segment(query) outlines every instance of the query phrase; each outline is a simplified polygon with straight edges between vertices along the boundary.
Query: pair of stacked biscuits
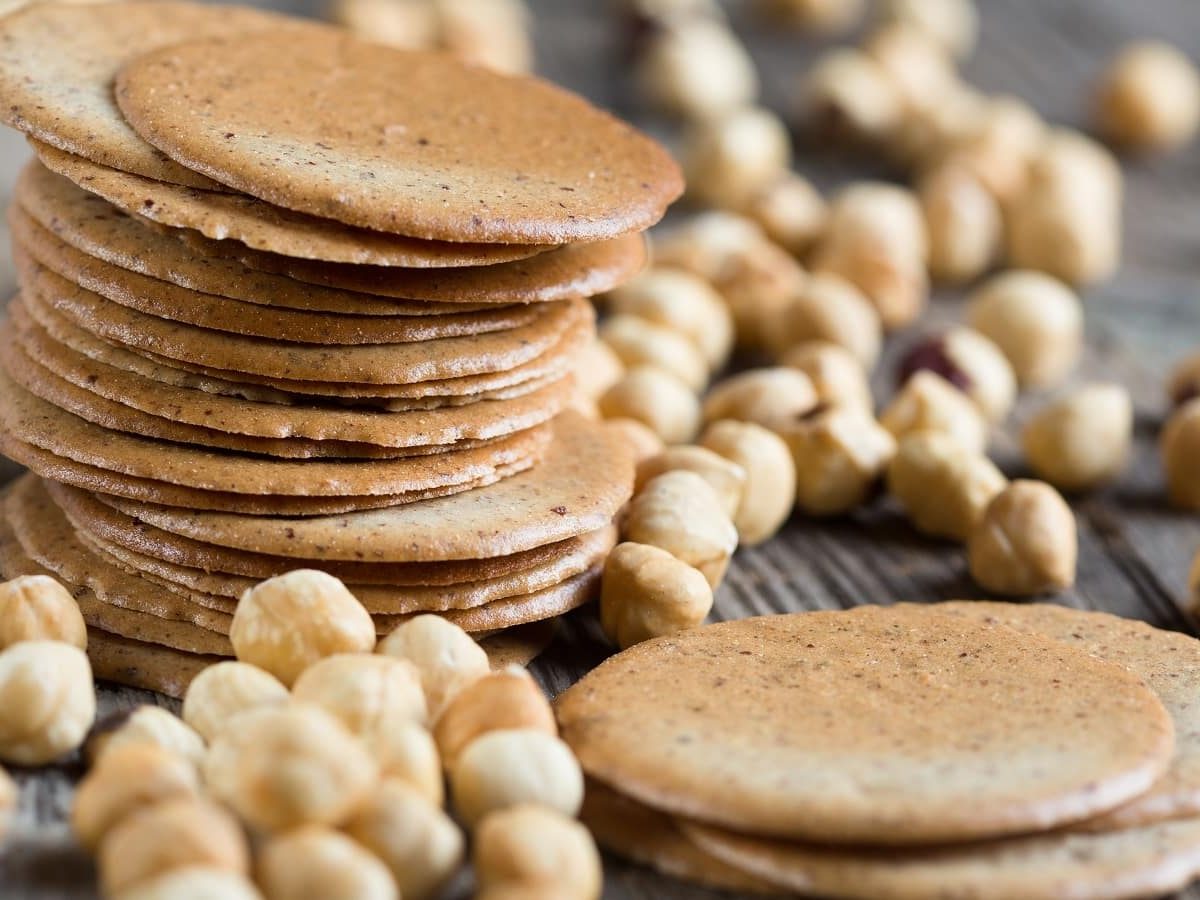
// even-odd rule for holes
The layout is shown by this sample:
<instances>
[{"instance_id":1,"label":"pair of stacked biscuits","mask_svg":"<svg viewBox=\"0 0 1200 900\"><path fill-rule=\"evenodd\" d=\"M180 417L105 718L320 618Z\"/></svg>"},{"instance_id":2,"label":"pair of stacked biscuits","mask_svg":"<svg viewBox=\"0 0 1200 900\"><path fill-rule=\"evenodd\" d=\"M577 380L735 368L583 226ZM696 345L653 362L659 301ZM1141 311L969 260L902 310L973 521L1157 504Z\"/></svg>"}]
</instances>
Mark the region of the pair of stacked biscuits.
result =
<instances>
[{"instance_id":1,"label":"pair of stacked biscuits","mask_svg":"<svg viewBox=\"0 0 1200 900\"><path fill-rule=\"evenodd\" d=\"M343 579L385 632L408 615L436 611L476 635L547 620L588 600L615 533L611 520L631 491L632 463L625 448L599 425L570 412L574 358L595 332L588 297L626 280L645 262L643 232L681 191L679 171L659 146L576 97L536 80L501 76L445 57L377 47L330 28L242 8L137 0L96 6L39 4L0 21L0 84L5 122L26 133L36 156L20 177L9 214L20 285L0 334L0 450L32 470L5 495L0 561L6 576L46 570L73 588L88 622L97 675L177 693L201 666L231 653L227 634L239 596L256 581L297 568L321 568Z\"/></svg>"},{"instance_id":2,"label":"pair of stacked biscuits","mask_svg":"<svg viewBox=\"0 0 1200 900\"><path fill-rule=\"evenodd\" d=\"M583 817L602 845L679 877L738 892L877 900L948 898L1045 900L1156 897L1181 889L1200 874L1200 640L1106 614L1040 604L956 602L793 614L727 622L643 643L608 660L560 697L556 707L563 736L577 754L590 780Z\"/></svg>"}]
</instances>

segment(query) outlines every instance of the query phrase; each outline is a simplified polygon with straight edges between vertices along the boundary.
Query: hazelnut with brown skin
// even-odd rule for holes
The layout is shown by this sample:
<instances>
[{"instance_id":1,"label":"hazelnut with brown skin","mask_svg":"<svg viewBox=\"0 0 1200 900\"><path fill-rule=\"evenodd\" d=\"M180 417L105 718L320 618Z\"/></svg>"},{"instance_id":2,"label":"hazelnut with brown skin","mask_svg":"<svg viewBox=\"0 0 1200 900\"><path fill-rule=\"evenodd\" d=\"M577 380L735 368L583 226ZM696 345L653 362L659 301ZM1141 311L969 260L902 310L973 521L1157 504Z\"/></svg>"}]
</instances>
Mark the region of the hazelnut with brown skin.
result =
<instances>
[{"instance_id":1,"label":"hazelnut with brown skin","mask_svg":"<svg viewBox=\"0 0 1200 900\"><path fill-rule=\"evenodd\" d=\"M785 522L793 506L796 474L790 451L782 439L770 430L756 424L726 419L711 423L700 438L701 445L740 466L747 475L741 500L732 518L741 544L749 547L761 543L773 536Z\"/></svg>"},{"instance_id":2,"label":"hazelnut with brown skin","mask_svg":"<svg viewBox=\"0 0 1200 900\"><path fill-rule=\"evenodd\" d=\"M1170 44L1156 41L1140 41L1126 46L1112 63L1102 79L1097 97L1096 116L1101 131L1118 144L1136 150L1171 150L1189 142L1200 127L1200 73L1188 57Z\"/></svg>"},{"instance_id":3,"label":"hazelnut with brown skin","mask_svg":"<svg viewBox=\"0 0 1200 900\"><path fill-rule=\"evenodd\" d=\"M653 366L638 365L628 371L620 381L602 395L599 401L599 409L605 418L625 418L634 420L647 427L666 444L682 444L691 440L699 429L701 418L700 402L691 389L675 375Z\"/></svg>"},{"instance_id":4,"label":"hazelnut with brown skin","mask_svg":"<svg viewBox=\"0 0 1200 900\"><path fill-rule=\"evenodd\" d=\"M933 430L942 432L951 436L969 450L980 453L986 448L988 437L987 425L976 407L965 394L940 375L924 368L912 375L881 414L879 423L898 440L918 431Z\"/></svg>"},{"instance_id":5,"label":"hazelnut with brown skin","mask_svg":"<svg viewBox=\"0 0 1200 900\"><path fill-rule=\"evenodd\" d=\"M1166 476L1169 497L1172 504L1183 509L1200 510L1200 472L1195 463L1200 457L1200 399L1194 399L1187 402L1176 410L1167 422L1160 436L1160 453Z\"/></svg>"},{"instance_id":6,"label":"hazelnut with brown skin","mask_svg":"<svg viewBox=\"0 0 1200 900\"><path fill-rule=\"evenodd\" d=\"M769 331L771 346L780 356L797 344L814 340L825 341L841 346L852 354L864 369L869 370L876 364L882 345L882 327L879 315L874 306L858 287L844 277L831 273L817 273L808 279L781 309Z\"/></svg>"},{"instance_id":7,"label":"hazelnut with brown skin","mask_svg":"<svg viewBox=\"0 0 1200 900\"><path fill-rule=\"evenodd\" d=\"M806 374L794 368L780 366L751 370L728 378L714 386L704 400L702 409L705 422L729 419L752 422L773 430L807 414L817 405L817 396L814 386Z\"/></svg>"},{"instance_id":8,"label":"hazelnut with brown skin","mask_svg":"<svg viewBox=\"0 0 1200 900\"><path fill-rule=\"evenodd\" d=\"M805 420L782 431L781 435L791 450L796 472L796 506L807 514L817 516L837 515L851 511L868 499L895 452L896 441L869 413L849 408L835 408L816 412Z\"/></svg>"},{"instance_id":9,"label":"hazelnut with brown skin","mask_svg":"<svg viewBox=\"0 0 1200 900\"><path fill-rule=\"evenodd\" d=\"M850 141L876 146L884 144L904 119L906 112L904 100L881 65L871 56L856 48L839 48L823 54L803 77L801 117L812 124L814 129L837 140Z\"/></svg>"},{"instance_id":10,"label":"hazelnut with brown skin","mask_svg":"<svg viewBox=\"0 0 1200 900\"><path fill-rule=\"evenodd\" d=\"M1116 384L1091 384L1075 390L1043 407L1027 424L1023 433L1023 443L1028 463L1038 476L1061 490L1080 491L1094 489L1116 478L1128 462L1133 434L1133 405L1128 390Z\"/></svg>"},{"instance_id":11,"label":"hazelnut with brown skin","mask_svg":"<svg viewBox=\"0 0 1200 900\"><path fill-rule=\"evenodd\" d=\"M599 853L589 830L572 819L547 807L532 805L517 805L491 813L483 819L476 831L473 850L473 861L476 878L484 892L511 887L519 891L545 887L559 900L600 900L603 876Z\"/></svg>"},{"instance_id":12,"label":"hazelnut with brown skin","mask_svg":"<svg viewBox=\"0 0 1200 900\"><path fill-rule=\"evenodd\" d=\"M935 373L964 393L975 405L988 422L995 424L1005 421L1016 400L1017 386L1013 369L1001 350L989 339L973 329L959 326L939 334L927 336L914 345L900 362L898 381L903 385L917 372L927 370Z\"/></svg>"},{"instance_id":13,"label":"hazelnut with brown skin","mask_svg":"<svg viewBox=\"0 0 1200 900\"><path fill-rule=\"evenodd\" d=\"M64 642L85 651L87 646L87 629L77 603L69 591L53 578L45 575L30 575L16 578L0 584L0 650L20 641L31 640L46 640Z\"/></svg>"},{"instance_id":14,"label":"hazelnut with brown skin","mask_svg":"<svg viewBox=\"0 0 1200 900\"><path fill-rule=\"evenodd\" d=\"M817 393L818 404L827 407L839 407L844 406L862 409L869 412L873 411L874 403L870 385L866 372L858 360L847 350L839 345L823 341L807 341L794 345L781 358L781 364L803 372L810 378Z\"/></svg>"},{"instance_id":15,"label":"hazelnut with brown skin","mask_svg":"<svg viewBox=\"0 0 1200 900\"><path fill-rule=\"evenodd\" d=\"M1172 409L1177 408L1200 396L1200 353L1194 353L1177 364L1172 370L1168 381L1167 390L1169 404Z\"/></svg>"},{"instance_id":16,"label":"hazelnut with brown skin","mask_svg":"<svg viewBox=\"0 0 1200 900\"><path fill-rule=\"evenodd\" d=\"M607 559L602 580L600 603L601 623L606 636L622 650L649 639L696 627L704 621L713 606L713 591L701 573L660 548L629 542L617 544Z\"/></svg>"},{"instance_id":17,"label":"hazelnut with brown skin","mask_svg":"<svg viewBox=\"0 0 1200 900\"><path fill-rule=\"evenodd\" d=\"M643 95L654 107L686 119L703 119L721 115L754 102L759 90L757 71L746 49L728 27L720 21L707 17L688 18L671 20L649 31L641 51L636 73Z\"/></svg>"},{"instance_id":18,"label":"hazelnut with brown skin","mask_svg":"<svg viewBox=\"0 0 1200 900\"><path fill-rule=\"evenodd\" d=\"M972 577L986 590L1009 596L1030 596L1061 591L1071 586L1075 579L1077 554L1077 530L1074 515L1059 493L1043 482L1017 479L992 499L968 539L968 559Z\"/></svg>"},{"instance_id":19,"label":"hazelnut with brown skin","mask_svg":"<svg viewBox=\"0 0 1200 900\"><path fill-rule=\"evenodd\" d=\"M716 119L704 120L693 124L685 138L683 160L688 189L692 198L701 204L719 208L742 209L754 193L786 173L791 163L791 140L786 125L773 113L760 107L745 107Z\"/></svg>"}]
</instances>

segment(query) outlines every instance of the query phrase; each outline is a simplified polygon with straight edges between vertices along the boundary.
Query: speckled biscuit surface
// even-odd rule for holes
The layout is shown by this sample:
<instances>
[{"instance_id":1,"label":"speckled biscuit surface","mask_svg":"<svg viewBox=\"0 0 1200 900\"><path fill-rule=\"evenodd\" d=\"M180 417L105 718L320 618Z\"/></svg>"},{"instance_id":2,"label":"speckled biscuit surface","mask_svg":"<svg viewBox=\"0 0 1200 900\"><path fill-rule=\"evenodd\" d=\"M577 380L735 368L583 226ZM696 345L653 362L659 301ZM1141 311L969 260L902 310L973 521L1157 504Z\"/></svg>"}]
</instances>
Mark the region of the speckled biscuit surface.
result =
<instances>
[{"instance_id":1,"label":"speckled biscuit surface","mask_svg":"<svg viewBox=\"0 0 1200 900\"><path fill-rule=\"evenodd\" d=\"M125 117L140 135L175 159L223 183L283 207L364 227L422 238L461 241L551 243L601 239L650 227L682 191L680 170L660 146L572 94L535 79L510 77L457 63L447 55L398 51L324 29L297 34L192 42L145 55L123 67L115 93Z\"/></svg>"},{"instance_id":2,"label":"speckled biscuit surface","mask_svg":"<svg viewBox=\"0 0 1200 900\"><path fill-rule=\"evenodd\" d=\"M588 774L657 809L754 834L837 843L904 845L962 841L1046 829L1107 811L1143 793L1168 767L1174 746L1171 720L1154 694L1131 672L1055 641L911 605L771 616L723 623L644 643L609 659L558 699L561 732Z\"/></svg>"}]
</instances>

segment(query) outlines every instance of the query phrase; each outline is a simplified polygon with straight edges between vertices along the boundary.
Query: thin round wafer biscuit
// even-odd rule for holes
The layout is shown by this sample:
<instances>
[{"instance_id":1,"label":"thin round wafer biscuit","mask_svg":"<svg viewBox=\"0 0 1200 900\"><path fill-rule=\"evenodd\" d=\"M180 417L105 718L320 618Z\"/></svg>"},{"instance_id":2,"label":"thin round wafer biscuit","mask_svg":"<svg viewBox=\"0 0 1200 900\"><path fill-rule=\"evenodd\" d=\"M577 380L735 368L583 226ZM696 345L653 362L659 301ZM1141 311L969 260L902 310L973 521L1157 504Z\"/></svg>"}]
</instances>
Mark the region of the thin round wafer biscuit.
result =
<instances>
[{"instance_id":1,"label":"thin round wafer biscuit","mask_svg":"<svg viewBox=\"0 0 1200 900\"><path fill-rule=\"evenodd\" d=\"M681 171L662 147L573 94L534 79L509 77L455 62L449 55L400 51L326 29L258 40L197 41L145 55L123 67L115 92L125 117L144 139L193 169L276 205L380 231L453 241L560 243L602 239L650 227L683 191ZM273 59L269 72L262 68L263 57Z\"/></svg>"},{"instance_id":2,"label":"thin round wafer biscuit","mask_svg":"<svg viewBox=\"0 0 1200 900\"><path fill-rule=\"evenodd\" d=\"M1133 672L1050 639L906 604L753 618L713 625L642 643L606 661L560 697L556 707L562 733L587 773L653 808L748 833L842 844L905 845L959 842L1048 829L1107 812L1143 793L1167 770L1174 749L1172 722L1161 703Z\"/></svg>"}]
</instances>

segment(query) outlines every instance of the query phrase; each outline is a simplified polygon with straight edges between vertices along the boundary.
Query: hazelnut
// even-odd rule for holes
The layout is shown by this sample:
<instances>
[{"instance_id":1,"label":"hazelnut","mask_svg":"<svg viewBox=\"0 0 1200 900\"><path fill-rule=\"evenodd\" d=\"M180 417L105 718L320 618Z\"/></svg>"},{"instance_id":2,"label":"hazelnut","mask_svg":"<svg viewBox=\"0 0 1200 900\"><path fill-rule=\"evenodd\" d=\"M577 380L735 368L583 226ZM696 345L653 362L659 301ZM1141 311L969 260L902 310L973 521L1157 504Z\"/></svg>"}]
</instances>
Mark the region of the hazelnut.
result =
<instances>
[{"instance_id":1,"label":"hazelnut","mask_svg":"<svg viewBox=\"0 0 1200 900\"><path fill-rule=\"evenodd\" d=\"M708 381L708 365L698 349L688 338L674 330L633 315L619 314L607 318L600 330L600 339L608 344L624 365L630 368L642 365L655 367L676 377L692 391L701 391Z\"/></svg>"},{"instance_id":2,"label":"hazelnut","mask_svg":"<svg viewBox=\"0 0 1200 900\"><path fill-rule=\"evenodd\" d=\"M643 461L661 452L666 446L662 439L653 431L641 422L628 418L609 418L605 422L606 427L617 432L623 440L626 447L632 450L635 464L639 464Z\"/></svg>"},{"instance_id":3,"label":"hazelnut","mask_svg":"<svg viewBox=\"0 0 1200 900\"><path fill-rule=\"evenodd\" d=\"M927 430L939 431L951 436L969 450L980 453L985 450L988 440L987 424L976 407L966 395L941 376L930 370L922 370L916 372L896 395L880 416L880 423L899 441L912 432Z\"/></svg>"},{"instance_id":4,"label":"hazelnut","mask_svg":"<svg viewBox=\"0 0 1200 900\"><path fill-rule=\"evenodd\" d=\"M26 766L47 764L81 745L95 716L95 695L91 670L86 653L72 645L51 641L22 641L0 652L0 761Z\"/></svg>"},{"instance_id":5,"label":"hazelnut","mask_svg":"<svg viewBox=\"0 0 1200 900\"><path fill-rule=\"evenodd\" d=\"M714 589L720 582L738 542L738 533L716 494L703 478L693 472L678 470L662 474L650 480L629 504L623 528L623 539L659 547L699 570Z\"/></svg>"},{"instance_id":6,"label":"hazelnut","mask_svg":"<svg viewBox=\"0 0 1200 900\"><path fill-rule=\"evenodd\" d=\"M378 857L390 870L404 900L427 900L437 895L458 869L463 856L463 837L458 828L442 810L409 785L395 779L384 779L344 827L345 832Z\"/></svg>"},{"instance_id":7,"label":"hazelnut","mask_svg":"<svg viewBox=\"0 0 1200 900\"><path fill-rule=\"evenodd\" d=\"M764 14L801 31L817 34L833 34L847 31L862 19L865 8L864 0L758 0Z\"/></svg>"},{"instance_id":8,"label":"hazelnut","mask_svg":"<svg viewBox=\"0 0 1200 900\"><path fill-rule=\"evenodd\" d=\"M377 654L336 654L319 661L304 671L293 686L292 696L296 701L317 706L339 719L346 728L370 745L374 734L385 729L392 720L412 721L424 725L429 717L418 669L410 661Z\"/></svg>"},{"instance_id":9,"label":"hazelnut","mask_svg":"<svg viewBox=\"0 0 1200 900\"><path fill-rule=\"evenodd\" d=\"M796 472L790 451L782 439L767 429L755 424L729 420L712 423L701 436L700 444L741 466L746 473L747 478L741 501L733 517L740 543L751 546L761 543L774 535L788 518L794 502Z\"/></svg>"},{"instance_id":10,"label":"hazelnut","mask_svg":"<svg viewBox=\"0 0 1200 900\"><path fill-rule=\"evenodd\" d=\"M1171 45L1155 41L1141 41L1126 46L1104 74L1098 93L1096 115L1101 131L1121 145L1139 150L1169 150L1190 142L1200 125L1200 74L1187 56Z\"/></svg>"},{"instance_id":11,"label":"hazelnut","mask_svg":"<svg viewBox=\"0 0 1200 900\"><path fill-rule=\"evenodd\" d=\"M267 900L399 900L400 895L388 867L352 839L325 826L309 825L272 838L262 848L256 864L256 876Z\"/></svg>"},{"instance_id":12,"label":"hazelnut","mask_svg":"<svg viewBox=\"0 0 1200 900\"><path fill-rule=\"evenodd\" d=\"M722 368L730 355L734 339L732 318L721 295L705 280L686 270L661 266L652 268L607 295L608 305L614 313L636 316L669 329L688 338L702 354L710 372Z\"/></svg>"},{"instance_id":13,"label":"hazelnut","mask_svg":"<svg viewBox=\"0 0 1200 900\"><path fill-rule=\"evenodd\" d=\"M1169 378L1167 391L1169 402L1172 408L1176 408L1200 396L1200 352L1193 354L1182 361L1173 368Z\"/></svg>"},{"instance_id":14,"label":"hazelnut","mask_svg":"<svg viewBox=\"0 0 1200 900\"><path fill-rule=\"evenodd\" d=\"M238 713L261 706L284 704L289 698L288 689L270 673L251 664L234 661L223 661L204 669L191 682L185 695L182 708L182 719L206 740L212 742Z\"/></svg>"},{"instance_id":15,"label":"hazelnut","mask_svg":"<svg viewBox=\"0 0 1200 900\"><path fill-rule=\"evenodd\" d=\"M988 422L995 424L1004 421L1016 401L1017 385L1012 367L999 347L985 336L970 328L958 326L937 335L927 336L911 348L901 361L899 379L903 383L920 371L928 370L940 376L966 395Z\"/></svg>"},{"instance_id":16,"label":"hazelnut","mask_svg":"<svg viewBox=\"0 0 1200 900\"><path fill-rule=\"evenodd\" d=\"M888 0L883 4L882 15L884 21L902 23L918 30L952 56L963 58L969 56L976 43L978 32L978 14L972 0Z\"/></svg>"},{"instance_id":17,"label":"hazelnut","mask_svg":"<svg viewBox=\"0 0 1200 900\"><path fill-rule=\"evenodd\" d=\"M212 794L253 827L265 831L284 830L304 824L337 824L345 820L378 782L378 766L362 744L339 721L320 708L296 704L282 707L264 706L241 713L236 728L225 729L211 745L204 763L204 779Z\"/></svg>"},{"instance_id":18,"label":"hazelnut","mask_svg":"<svg viewBox=\"0 0 1200 900\"><path fill-rule=\"evenodd\" d=\"M875 406L867 374L860 362L851 352L837 344L819 340L813 340L795 344L781 358L781 364L803 372L809 377L816 391L818 404L827 407L849 406L871 412Z\"/></svg>"},{"instance_id":19,"label":"hazelnut","mask_svg":"<svg viewBox=\"0 0 1200 900\"><path fill-rule=\"evenodd\" d=\"M522 804L535 804L557 810L567 816L575 816L581 808L584 788L582 770L571 749L557 737L535 729L510 729L489 732L470 742L454 763L450 779L455 808L462 820L471 828L492 811Z\"/></svg>"},{"instance_id":20,"label":"hazelnut","mask_svg":"<svg viewBox=\"0 0 1200 900\"><path fill-rule=\"evenodd\" d=\"M905 114L905 101L881 65L867 53L854 48L840 48L824 53L804 76L802 99L805 118L810 119L817 130L829 134L835 139L856 141L874 145L884 144L897 129Z\"/></svg>"},{"instance_id":21,"label":"hazelnut","mask_svg":"<svg viewBox=\"0 0 1200 900\"><path fill-rule=\"evenodd\" d=\"M963 166L973 172L1001 203L1006 203L1016 197L1026 183L1029 164L1041 148L1046 132L1045 124L1038 114L1024 101L1016 97L997 95L985 99L967 113L967 119L941 150L941 157Z\"/></svg>"},{"instance_id":22,"label":"hazelnut","mask_svg":"<svg viewBox=\"0 0 1200 900\"><path fill-rule=\"evenodd\" d=\"M989 270L999 258L1004 238L1004 223L1002 210L994 194L970 168L952 160L926 172L917 189L930 239L930 271L934 278L947 283L958 284L973 280Z\"/></svg>"},{"instance_id":23,"label":"hazelnut","mask_svg":"<svg viewBox=\"0 0 1200 900\"><path fill-rule=\"evenodd\" d=\"M604 418L630 418L646 426L668 444L688 443L698 430L701 416L699 400L690 388L676 376L653 366L639 365L629 370L622 379L599 399L599 408Z\"/></svg>"},{"instance_id":24,"label":"hazelnut","mask_svg":"<svg viewBox=\"0 0 1200 900\"><path fill-rule=\"evenodd\" d=\"M251 881L238 872L201 865L174 869L141 882L137 886L122 893L117 900L221 900L264 900Z\"/></svg>"},{"instance_id":25,"label":"hazelnut","mask_svg":"<svg viewBox=\"0 0 1200 900\"><path fill-rule=\"evenodd\" d=\"M817 516L834 515L848 512L865 502L895 453L896 441L869 413L850 408L835 408L819 412L781 433L791 452L796 472L796 504L804 513Z\"/></svg>"},{"instance_id":26,"label":"hazelnut","mask_svg":"<svg viewBox=\"0 0 1200 900\"><path fill-rule=\"evenodd\" d=\"M958 80L953 61L939 44L924 31L905 22L895 22L885 25L867 38L862 49L879 64L909 111L935 107L953 90Z\"/></svg>"},{"instance_id":27,"label":"hazelnut","mask_svg":"<svg viewBox=\"0 0 1200 900\"><path fill-rule=\"evenodd\" d=\"M496 730L520 728L541 730L551 735L557 735L557 726L552 709L541 689L526 671L518 667L508 667L479 679L458 693L445 709L435 726L434 736L445 767L450 768L464 748L482 734Z\"/></svg>"},{"instance_id":28,"label":"hazelnut","mask_svg":"<svg viewBox=\"0 0 1200 900\"><path fill-rule=\"evenodd\" d=\"M1190 598L1188 605L1188 610L1194 615L1200 614L1200 553L1197 553L1193 560L1189 573L1188 583ZM0 835L2 835L2 829L0 829Z\"/></svg>"},{"instance_id":29,"label":"hazelnut","mask_svg":"<svg viewBox=\"0 0 1200 900\"><path fill-rule=\"evenodd\" d=\"M116 711L97 721L92 728L85 745L85 752L92 765L96 764L108 753L119 747L131 744L152 744L166 750L198 767L201 763L205 753L204 739L184 721L166 709L151 705L143 705L128 709Z\"/></svg>"},{"instance_id":30,"label":"hazelnut","mask_svg":"<svg viewBox=\"0 0 1200 900\"><path fill-rule=\"evenodd\" d=\"M411 721L392 719L374 735L370 747L379 765L382 777L404 781L419 792L435 805L441 806L444 799L443 768L434 738L426 728Z\"/></svg>"},{"instance_id":31,"label":"hazelnut","mask_svg":"<svg viewBox=\"0 0 1200 900\"><path fill-rule=\"evenodd\" d=\"M1117 477L1128 461L1132 441L1133 423L1133 404L1127 389L1115 384L1092 384L1075 390L1038 411L1024 429L1023 442L1027 460L1037 476L1063 491L1080 491L1094 488Z\"/></svg>"},{"instance_id":32,"label":"hazelnut","mask_svg":"<svg viewBox=\"0 0 1200 900\"><path fill-rule=\"evenodd\" d=\"M876 247L923 263L928 258L929 248L923 215L917 197L910 189L883 182L859 181L844 187L834 198L831 204L825 242L846 244L851 246Z\"/></svg>"},{"instance_id":33,"label":"hazelnut","mask_svg":"<svg viewBox=\"0 0 1200 900\"><path fill-rule=\"evenodd\" d=\"M617 545L607 559L602 580L600 603L601 624L605 633L613 643L624 649L642 641L695 627L703 622L713 606L713 591L701 573L664 550L647 545L628 542Z\"/></svg>"},{"instance_id":34,"label":"hazelnut","mask_svg":"<svg viewBox=\"0 0 1200 900\"><path fill-rule=\"evenodd\" d=\"M638 466L635 487L635 494L651 479L667 471L680 470L692 471L704 478L719 498L725 511L732 517L740 505L745 491L747 474L741 466L704 447L692 445L681 445L663 450L660 454L641 462Z\"/></svg>"},{"instance_id":35,"label":"hazelnut","mask_svg":"<svg viewBox=\"0 0 1200 900\"><path fill-rule=\"evenodd\" d=\"M874 366L878 358L882 342L882 328L880 318L874 306L858 287L843 277L832 273L818 273L811 277L781 310L771 331L770 343L780 355L796 344L816 340L825 341L846 348L867 371Z\"/></svg>"},{"instance_id":36,"label":"hazelnut","mask_svg":"<svg viewBox=\"0 0 1200 900\"><path fill-rule=\"evenodd\" d=\"M917 529L926 534L965 542L982 517L987 504L1007 485L1007 479L987 457L966 447L952 436L938 431L915 431L901 441L887 471L887 485Z\"/></svg>"},{"instance_id":37,"label":"hazelnut","mask_svg":"<svg viewBox=\"0 0 1200 900\"><path fill-rule=\"evenodd\" d=\"M754 193L786 172L791 162L791 140L787 128L774 113L759 107L743 107L716 118L694 123L685 137L683 157L685 175L692 198L704 205L740 210Z\"/></svg>"},{"instance_id":38,"label":"hazelnut","mask_svg":"<svg viewBox=\"0 0 1200 900\"><path fill-rule=\"evenodd\" d=\"M904 118L900 121L883 149L896 164L917 173L940 164L945 159L958 160L953 148L974 130L988 102L980 92L963 82L955 81L944 85L936 104L908 109ZM983 182L983 177L971 166L964 166Z\"/></svg>"},{"instance_id":39,"label":"hazelnut","mask_svg":"<svg viewBox=\"0 0 1200 900\"><path fill-rule=\"evenodd\" d=\"M427 614L413 617L397 627L378 645L377 652L386 656L408 661L416 667L425 696L430 720L435 722L448 702L460 691L490 672L490 664L486 653L472 637L460 627L437 615Z\"/></svg>"},{"instance_id":40,"label":"hazelnut","mask_svg":"<svg viewBox=\"0 0 1200 900\"><path fill-rule=\"evenodd\" d=\"M36 640L59 641L86 650L87 644L86 626L74 598L69 591L53 578L43 575L26 575L0 584L0 650L20 641Z\"/></svg>"},{"instance_id":41,"label":"hazelnut","mask_svg":"<svg viewBox=\"0 0 1200 900\"><path fill-rule=\"evenodd\" d=\"M506 73L527 73L533 69L533 49L529 32L530 12L521 0L439 0L436 4L440 22L440 47L468 62Z\"/></svg>"},{"instance_id":42,"label":"hazelnut","mask_svg":"<svg viewBox=\"0 0 1200 900\"><path fill-rule=\"evenodd\" d=\"M75 834L85 849L94 854L105 835L127 818L141 810L169 800L197 799L200 790L199 777L194 764L157 745L145 743L132 743L113 748L106 752L78 786L71 811L71 823Z\"/></svg>"},{"instance_id":43,"label":"hazelnut","mask_svg":"<svg viewBox=\"0 0 1200 900\"><path fill-rule=\"evenodd\" d=\"M1200 458L1200 400L1191 400L1175 411L1167 422L1160 436L1160 452L1166 475L1169 496L1172 504L1180 508L1200 510L1200 479L1197 475L1196 460Z\"/></svg>"},{"instance_id":44,"label":"hazelnut","mask_svg":"<svg viewBox=\"0 0 1200 900\"><path fill-rule=\"evenodd\" d=\"M752 370L726 379L715 385L704 400L702 408L705 422L728 419L753 422L772 429L781 427L809 413L817 404L816 391L808 375L796 369L780 366Z\"/></svg>"},{"instance_id":45,"label":"hazelnut","mask_svg":"<svg viewBox=\"0 0 1200 900\"><path fill-rule=\"evenodd\" d=\"M1075 518L1065 501L1053 488L1042 482L1017 479L993 498L969 536L968 556L971 575L986 590L1013 596L1028 596L1067 589L1074 583L1077 557L1077 539Z\"/></svg>"},{"instance_id":46,"label":"hazelnut","mask_svg":"<svg viewBox=\"0 0 1200 900\"><path fill-rule=\"evenodd\" d=\"M551 809L532 805L519 805L491 813L481 821L475 833L473 861L477 882L485 891L510 886L543 886L554 889L554 895L564 900L597 900L601 896L603 876L599 853L590 832L581 824Z\"/></svg>"},{"instance_id":47,"label":"hazelnut","mask_svg":"<svg viewBox=\"0 0 1200 900\"><path fill-rule=\"evenodd\" d=\"M361 36L366 36L375 42L408 49L423 49L435 47L438 39L438 18L436 6L423 0L409 0L397 3L392 0L335 0L331 9L333 21Z\"/></svg>"},{"instance_id":48,"label":"hazelnut","mask_svg":"<svg viewBox=\"0 0 1200 900\"><path fill-rule=\"evenodd\" d=\"M259 666L277 677L289 687L304 669L322 657L341 652L371 652L375 645L375 628L370 616L340 580L324 572L313 570L297 570L267 580L246 591L237 606L231 626L230 637L237 659Z\"/></svg>"},{"instance_id":49,"label":"hazelnut","mask_svg":"<svg viewBox=\"0 0 1200 900\"><path fill-rule=\"evenodd\" d=\"M15 815L20 793L16 784L7 772L0 768L0 843L4 840L10 828Z\"/></svg>"},{"instance_id":50,"label":"hazelnut","mask_svg":"<svg viewBox=\"0 0 1200 900\"><path fill-rule=\"evenodd\" d=\"M199 797L164 801L141 810L126 818L109 831L101 843L97 860L101 885L107 896L117 895L173 870L194 867L202 867L225 870L238 875L246 875L249 864L249 853L245 836L237 822L219 806Z\"/></svg>"},{"instance_id":51,"label":"hazelnut","mask_svg":"<svg viewBox=\"0 0 1200 900\"><path fill-rule=\"evenodd\" d=\"M653 31L639 60L636 74L644 95L652 105L683 118L700 119L715 117L752 103L758 94L759 86L757 72L749 53L729 28L719 21L699 17L673 21Z\"/></svg>"},{"instance_id":52,"label":"hazelnut","mask_svg":"<svg viewBox=\"0 0 1200 900\"><path fill-rule=\"evenodd\" d=\"M1062 380L1076 364L1081 353L1083 340L1083 310L1077 295L1063 283L1046 274L1028 271L1010 271L989 279L968 298L967 319L969 325L997 345L1008 359L1020 385L1027 387L1049 386Z\"/></svg>"},{"instance_id":53,"label":"hazelnut","mask_svg":"<svg viewBox=\"0 0 1200 900\"><path fill-rule=\"evenodd\" d=\"M760 186L745 198L741 211L756 222L771 240L795 256L800 256L807 252L824 231L827 215L827 208L824 200L813 184L803 177L793 172L784 172Z\"/></svg>"},{"instance_id":54,"label":"hazelnut","mask_svg":"<svg viewBox=\"0 0 1200 900\"><path fill-rule=\"evenodd\" d=\"M594 400L619 381L625 370L625 366L610 346L597 338L589 343L581 352L574 369L576 389L581 396Z\"/></svg>"}]
</instances>

